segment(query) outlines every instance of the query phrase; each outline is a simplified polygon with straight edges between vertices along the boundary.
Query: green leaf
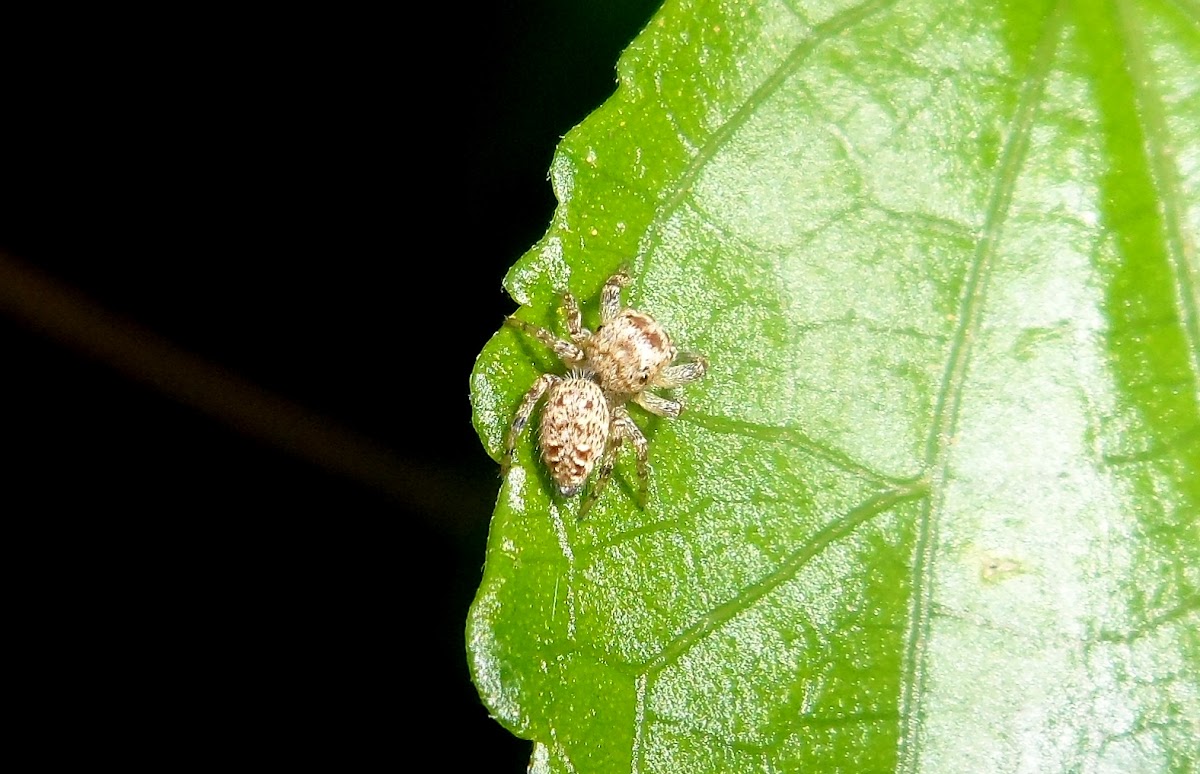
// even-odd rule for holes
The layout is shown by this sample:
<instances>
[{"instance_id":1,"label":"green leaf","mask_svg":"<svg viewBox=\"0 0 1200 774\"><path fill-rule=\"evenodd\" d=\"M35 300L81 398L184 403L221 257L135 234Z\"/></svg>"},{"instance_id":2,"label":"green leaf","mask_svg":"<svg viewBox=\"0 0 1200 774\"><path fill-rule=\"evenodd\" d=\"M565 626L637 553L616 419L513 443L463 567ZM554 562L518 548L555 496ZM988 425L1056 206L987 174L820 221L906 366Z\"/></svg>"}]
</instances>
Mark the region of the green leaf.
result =
<instances>
[{"instance_id":1,"label":"green leaf","mask_svg":"<svg viewBox=\"0 0 1200 774\"><path fill-rule=\"evenodd\" d=\"M681 346L710 356L710 375L681 391L689 407L677 422L635 414L650 439L652 472L648 507L636 507L636 472L628 459L587 519L576 521L577 501L556 500L528 433L498 496L481 587L468 621L467 646L476 686L491 712L514 733L534 741L535 772L1054 771L1170 772L1200 770L1200 65L1200 4L1193 0L1061 2L708 2L670 1L621 59L617 94L561 143L551 174L560 205L546 237L515 265L505 281L525 320L554 327L559 292L570 288L594 324L600 284L625 262L636 280L626 300L662 321ZM476 429L494 457L522 396L541 372L564 370L543 345L505 327L482 350L471 381Z\"/></svg>"}]
</instances>

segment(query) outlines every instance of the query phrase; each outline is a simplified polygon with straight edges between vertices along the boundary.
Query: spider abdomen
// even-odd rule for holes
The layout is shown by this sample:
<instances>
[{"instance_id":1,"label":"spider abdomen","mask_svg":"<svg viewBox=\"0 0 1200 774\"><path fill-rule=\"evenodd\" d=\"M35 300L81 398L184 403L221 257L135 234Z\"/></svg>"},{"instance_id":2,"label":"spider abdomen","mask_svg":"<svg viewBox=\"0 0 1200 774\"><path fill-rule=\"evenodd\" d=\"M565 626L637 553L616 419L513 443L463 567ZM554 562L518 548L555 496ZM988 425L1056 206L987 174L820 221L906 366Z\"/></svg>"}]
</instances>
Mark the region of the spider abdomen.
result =
<instances>
[{"instance_id":1,"label":"spider abdomen","mask_svg":"<svg viewBox=\"0 0 1200 774\"><path fill-rule=\"evenodd\" d=\"M610 413L608 403L600 387L588 377L570 377L559 380L549 388L540 423L540 442L542 458L563 496L572 496L578 492L607 448L610 420Z\"/></svg>"}]
</instances>

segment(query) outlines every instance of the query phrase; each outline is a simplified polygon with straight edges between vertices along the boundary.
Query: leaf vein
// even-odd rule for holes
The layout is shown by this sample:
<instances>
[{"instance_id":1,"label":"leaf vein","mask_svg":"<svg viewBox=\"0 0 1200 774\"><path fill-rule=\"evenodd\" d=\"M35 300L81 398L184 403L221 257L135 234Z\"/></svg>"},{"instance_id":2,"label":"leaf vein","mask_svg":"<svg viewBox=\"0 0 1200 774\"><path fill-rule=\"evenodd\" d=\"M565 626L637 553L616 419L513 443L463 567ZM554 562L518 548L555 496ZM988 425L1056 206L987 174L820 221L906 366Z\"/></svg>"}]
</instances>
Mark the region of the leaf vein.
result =
<instances>
[{"instance_id":1,"label":"leaf vein","mask_svg":"<svg viewBox=\"0 0 1200 774\"><path fill-rule=\"evenodd\" d=\"M986 207L984 221L959 304L958 319L944 370L930 433L926 443L925 460L933 494L925 501L918 517L908 631L902 658L898 770L911 771L919 770L918 736L925 681L924 657L932 618L932 579L938 515L943 505L950 453L971 354L984 306L987 282L1041 100L1056 53L1064 21L1066 3L1060 0L1046 19L1032 62L1031 71L1022 86L998 167L996 179Z\"/></svg>"},{"instance_id":2,"label":"leaf vein","mask_svg":"<svg viewBox=\"0 0 1200 774\"><path fill-rule=\"evenodd\" d=\"M1153 67L1149 60L1144 33L1133 20L1128 0L1115 0L1116 26L1125 41L1126 60L1137 108L1135 114L1141 121L1150 178L1160 206L1160 224L1168 265L1174 280L1175 303L1183 334L1187 344L1188 362L1193 378L1193 396L1200 405L1200 279L1200 263L1197 259L1196 248L1185 224L1183 196L1178 179L1178 166L1172 152L1172 146L1161 96L1152 86Z\"/></svg>"},{"instance_id":3,"label":"leaf vein","mask_svg":"<svg viewBox=\"0 0 1200 774\"><path fill-rule=\"evenodd\" d=\"M673 662L693 646L737 615L795 576L798 571L834 541L848 536L858 527L903 502L923 496L928 492L924 482L902 487L896 487L876 495L820 529L804 544L790 554L777 569L757 582L743 589L732 598L710 610L694 624L667 644L640 668L639 672L649 674L656 673Z\"/></svg>"},{"instance_id":4,"label":"leaf vein","mask_svg":"<svg viewBox=\"0 0 1200 774\"><path fill-rule=\"evenodd\" d=\"M735 435L754 440L782 444L795 448L878 485L900 487L912 484L910 480L900 479L885 475L854 459L847 454L817 442L799 430L791 427L767 425L749 421L689 411L682 415L682 419L716 433Z\"/></svg>"},{"instance_id":5,"label":"leaf vein","mask_svg":"<svg viewBox=\"0 0 1200 774\"><path fill-rule=\"evenodd\" d=\"M1186 15L1191 22L1200 28L1200 4L1194 0L1168 0L1169 4L1179 10L1182 14Z\"/></svg>"},{"instance_id":6,"label":"leaf vein","mask_svg":"<svg viewBox=\"0 0 1200 774\"><path fill-rule=\"evenodd\" d=\"M659 216L650 226L646 236L648 245L656 242L662 225L681 205L689 196L700 173L716 154L747 121L754 111L782 86L821 44L836 37L874 14L895 4L898 0L871 0L849 9L814 27L811 35L795 47L782 64L753 91L727 121L717 129L668 190L668 195L664 197ZM643 275L646 271L649 259L647 250L646 264L640 270Z\"/></svg>"}]
</instances>

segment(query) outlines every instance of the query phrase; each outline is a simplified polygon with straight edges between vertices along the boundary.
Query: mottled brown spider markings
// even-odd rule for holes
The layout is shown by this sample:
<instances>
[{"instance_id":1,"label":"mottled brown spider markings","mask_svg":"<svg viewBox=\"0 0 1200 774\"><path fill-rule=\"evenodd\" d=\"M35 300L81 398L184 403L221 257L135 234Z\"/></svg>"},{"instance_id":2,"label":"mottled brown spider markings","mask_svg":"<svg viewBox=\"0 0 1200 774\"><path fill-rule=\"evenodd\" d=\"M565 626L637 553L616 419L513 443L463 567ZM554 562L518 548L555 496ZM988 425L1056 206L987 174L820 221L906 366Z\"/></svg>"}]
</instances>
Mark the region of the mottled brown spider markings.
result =
<instances>
[{"instance_id":1,"label":"mottled brown spider markings","mask_svg":"<svg viewBox=\"0 0 1200 774\"><path fill-rule=\"evenodd\" d=\"M653 388L674 388L694 381L705 375L708 361L701 355L688 354L677 364L679 353L661 324L643 312L621 307L620 292L631 280L623 270L606 281L601 296L601 324L594 333L583 327L579 305L569 293L564 294L562 307L570 340L562 340L547 330L509 316L505 321L547 345L571 370L569 377L543 373L523 398L507 437L503 470L508 471L516 442L541 398L546 397L540 424L541 456L562 496L571 497L577 494L598 464L598 475L580 509L581 519L606 486L611 475L617 451L626 439L633 445L637 460L640 502L644 505L648 483L648 443L625 406L631 400L657 416L677 418L683 406L677 401L647 391Z\"/></svg>"}]
</instances>

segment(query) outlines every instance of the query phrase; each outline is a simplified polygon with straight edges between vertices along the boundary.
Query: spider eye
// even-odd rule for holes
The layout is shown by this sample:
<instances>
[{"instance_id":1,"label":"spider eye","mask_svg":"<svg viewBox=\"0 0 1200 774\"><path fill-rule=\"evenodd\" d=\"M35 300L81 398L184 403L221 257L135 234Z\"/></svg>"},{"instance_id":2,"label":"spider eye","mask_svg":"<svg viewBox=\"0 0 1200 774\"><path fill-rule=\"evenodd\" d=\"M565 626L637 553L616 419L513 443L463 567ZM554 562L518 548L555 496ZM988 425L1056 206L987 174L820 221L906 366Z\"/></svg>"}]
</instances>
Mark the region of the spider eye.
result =
<instances>
[{"instance_id":1,"label":"spider eye","mask_svg":"<svg viewBox=\"0 0 1200 774\"><path fill-rule=\"evenodd\" d=\"M641 382L644 383L648 382L649 378L649 373L643 373L640 378Z\"/></svg>"}]
</instances>

